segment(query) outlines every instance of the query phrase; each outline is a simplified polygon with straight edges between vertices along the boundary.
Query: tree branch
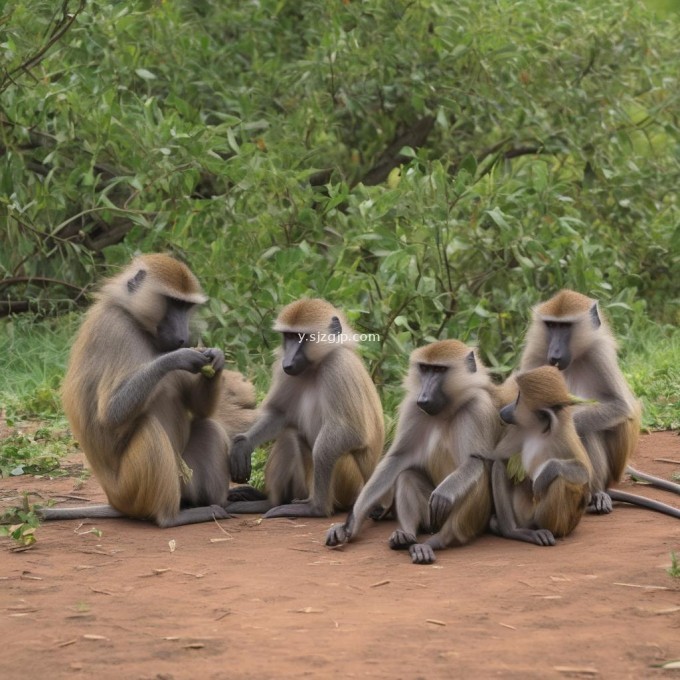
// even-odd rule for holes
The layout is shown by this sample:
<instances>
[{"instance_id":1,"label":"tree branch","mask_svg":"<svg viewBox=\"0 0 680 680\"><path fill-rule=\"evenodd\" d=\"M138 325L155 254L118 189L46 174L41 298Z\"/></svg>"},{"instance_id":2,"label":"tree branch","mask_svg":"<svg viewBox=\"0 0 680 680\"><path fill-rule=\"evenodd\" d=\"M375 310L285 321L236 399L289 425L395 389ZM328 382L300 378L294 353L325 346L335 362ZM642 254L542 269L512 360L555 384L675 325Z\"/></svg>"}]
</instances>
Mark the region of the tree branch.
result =
<instances>
[{"instance_id":1,"label":"tree branch","mask_svg":"<svg viewBox=\"0 0 680 680\"><path fill-rule=\"evenodd\" d=\"M428 115L420 119L406 131L398 135L382 154L375 165L358 181L367 186L380 184L387 178L391 170L399 165L408 161L407 157L399 154L400 150L405 146L416 148L423 146L434 126L435 118Z\"/></svg>"},{"instance_id":2,"label":"tree branch","mask_svg":"<svg viewBox=\"0 0 680 680\"><path fill-rule=\"evenodd\" d=\"M0 317L5 317L15 313L23 313L29 311L30 307L30 301L0 301Z\"/></svg>"},{"instance_id":3,"label":"tree branch","mask_svg":"<svg viewBox=\"0 0 680 680\"><path fill-rule=\"evenodd\" d=\"M0 93L15 82L14 76L22 72L27 72L32 68L39 64L51 47L59 41L68 31L78 16L85 8L86 4L86 0L80 0L77 9L72 13L68 14L68 0L64 0L62 7L63 16L60 22L56 24L49 39L37 52L13 69L9 71L5 71L5 75L0 84Z\"/></svg>"},{"instance_id":4,"label":"tree branch","mask_svg":"<svg viewBox=\"0 0 680 680\"><path fill-rule=\"evenodd\" d=\"M0 279L0 287L13 286L13 285L24 284L55 285L59 285L79 291L79 297L85 293L86 289L74 284L61 280L48 277L36 276L17 276Z\"/></svg>"}]
</instances>

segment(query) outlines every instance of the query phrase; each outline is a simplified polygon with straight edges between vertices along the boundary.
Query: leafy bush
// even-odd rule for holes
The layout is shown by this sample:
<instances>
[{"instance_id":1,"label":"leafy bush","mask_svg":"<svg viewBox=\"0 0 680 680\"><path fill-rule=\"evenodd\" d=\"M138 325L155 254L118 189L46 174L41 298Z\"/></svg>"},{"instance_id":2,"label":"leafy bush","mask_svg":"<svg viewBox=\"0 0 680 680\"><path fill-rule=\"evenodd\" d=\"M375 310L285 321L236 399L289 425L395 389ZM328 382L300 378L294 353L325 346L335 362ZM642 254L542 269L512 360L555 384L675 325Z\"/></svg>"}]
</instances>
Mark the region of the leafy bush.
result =
<instances>
[{"instance_id":1,"label":"leafy bush","mask_svg":"<svg viewBox=\"0 0 680 680\"><path fill-rule=\"evenodd\" d=\"M0 441L0 477L16 476L26 474L38 475L47 474L58 476L66 473L59 468L61 459L74 445L73 439L68 433L51 428L41 428L32 434L13 434Z\"/></svg>"},{"instance_id":2,"label":"leafy bush","mask_svg":"<svg viewBox=\"0 0 680 680\"><path fill-rule=\"evenodd\" d=\"M64 3L71 17L46 0L15 0L3 12L0 47L5 76L0 83L0 212L8 227L0 234L1 312L26 308L50 311L84 301L93 281L138 251L168 250L188 259L212 297L204 313L204 342L223 344L232 362L252 372L262 387L274 339L268 329L277 308L300 295L321 295L344 307L360 331L380 333L381 340L364 349L389 410L395 404L405 354L417 343L447 335L480 344L484 358L501 373L515 364L530 305L565 285L603 299L620 334L634 318L677 323L680 239L677 46L679 40L677 19L659 20L631 0L537 3L532 0L490 3L438 1L229 2L222 0Z\"/></svg>"}]
</instances>

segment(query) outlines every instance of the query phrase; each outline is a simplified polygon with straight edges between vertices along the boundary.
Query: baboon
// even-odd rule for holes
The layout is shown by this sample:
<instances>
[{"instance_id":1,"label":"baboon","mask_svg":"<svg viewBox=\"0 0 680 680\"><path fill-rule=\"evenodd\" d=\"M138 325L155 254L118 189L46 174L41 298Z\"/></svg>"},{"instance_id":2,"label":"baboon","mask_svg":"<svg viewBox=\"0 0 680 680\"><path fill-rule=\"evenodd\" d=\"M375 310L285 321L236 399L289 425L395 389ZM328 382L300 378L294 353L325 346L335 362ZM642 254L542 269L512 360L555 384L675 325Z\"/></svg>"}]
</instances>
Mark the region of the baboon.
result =
<instances>
[{"instance_id":1,"label":"baboon","mask_svg":"<svg viewBox=\"0 0 680 680\"><path fill-rule=\"evenodd\" d=\"M640 405L633 395L618 365L616 340L599 310L597 301L570 290L562 290L546 302L538 305L533 312L533 320L529 330L521 363L521 371L547 364L556 366L562 372L570 392L586 400L596 400L595 404L575 408L574 419L577 431L583 442L592 464L594 473L591 479L591 502L590 509L598 513L609 513L612 508L612 500L633 504L675 517L680 519L680 511L672 506L641 496L610 488L611 484L620 480L624 471L657 487L680 494L680 485L639 471L626 464L638 445L641 417Z\"/></svg>"},{"instance_id":2,"label":"baboon","mask_svg":"<svg viewBox=\"0 0 680 680\"><path fill-rule=\"evenodd\" d=\"M219 348L195 349L189 347L189 320L193 309L207 300L196 278L186 265L163 253L137 256L121 273L105 281L84 320L72 349L62 391L63 404L69 423L111 505L41 510L45 519L124 516L152 520L162 528L226 517L229 435L234 433L233 424L242 427L254 419L252 387L236 371L223 374L224 356ZM209 365L215 374L200 371Z\"/></svg>"},{"instance_id":3,"label":"baboon","mask_svg":"<svg viewBox=\"0 0 680 680\"><path fill-rule=\"evenodd\" d=\"M618 365L616 341L595 300L570 290L562 290L549 300L535 307L519 369L524 372L547 364L555 366L561 371L569 392L586 400L596 400L597 403L574 408L574 423L591 461L593 469L591 481L592 509L599 513L609 513L612 508L611 499L606 491L607 487L621 479L629 459L637 446L641 420L640 404L634 397Z\"/></svg>"},{"instance_id":4,"label":"baboon","mask_svg":"<svg viewBox=\"0 0 680 680\"><path fill-rule=\"evenodd\" d=\"M575 428L571 411L574 404L582 402L568 393L564 380L557 367L543 366L514 376L519 392L516 400L500 410L503 421L512 425L495 450L492 480L495 515L491 528L504 537L543 545L555 545L555 538L569 535L580 521L590 497L589 489L592 466Z\"/></svg>"},{"instance_id":5,"label":"baboon","mask_svg":"<svg viewBox=\"0 0 680 680\"><path fill-rule=\"evenodd\" d=\"M355 349L354 333L340 311L322 299L301 299L282 308L273 328L282 334L282 345L273 368L272 385L261 407L258 419L248 431L235 437L231 460L232 480L243 484L249 479L251 471L251 454L256 447L265 442L275 440L265 468L266 501L250 487L237 488L230 495L230 512L266 512L265 517L322 517L331 515L334 511L351 507L363 485L374 469L383 447L384 429L382 409L376 389Z\"/></svg>"},{"instance_id":6,"label":"baboon","mask_svg":"<svg viewBox=\"0 0 680 680\"><path fill-rule=\"evenodd\" d=\"M410 357L410 364L405 383L406 395L401 404L395 440L360 495L345 522L330 527L325 544L333 546L355 540L365 519L376 505L393 492L399 528L392 535L389 542L392 549L408 549L413 563L427 564L435 560L434 551L456 544L463 544L485 531L491 514L490 462L479 457L494 450L501 430L495 386L473 349L456 340L441 340L415 350ZM418 532L436 532L421 544L417 541Z\"/></svg>"}]
</instances>

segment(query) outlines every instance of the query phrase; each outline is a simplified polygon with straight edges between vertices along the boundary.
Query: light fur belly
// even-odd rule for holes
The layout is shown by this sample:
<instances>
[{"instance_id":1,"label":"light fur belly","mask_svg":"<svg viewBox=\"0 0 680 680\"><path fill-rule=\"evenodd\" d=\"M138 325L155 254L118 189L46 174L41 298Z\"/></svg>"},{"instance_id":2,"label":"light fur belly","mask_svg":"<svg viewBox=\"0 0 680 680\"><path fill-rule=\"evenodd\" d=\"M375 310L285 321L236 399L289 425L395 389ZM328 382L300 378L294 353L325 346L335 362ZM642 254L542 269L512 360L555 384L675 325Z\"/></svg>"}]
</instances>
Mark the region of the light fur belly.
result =
<instances>
[{"instance_id":1,"label":"light fur belly","mask_svg":"<svg viewBox=\"0 0 680 680\"><path fill-rule=\"evenodd\" d=\"M425 449L425 455L428 462L428 469L433 482L437 485L457 467L454 458L452 450L452 445L453 439L448 431L441 428L433 428L427 439Z\"/></svg>"},{"instance_id":2,"label":"light fur belly","mask_svg":"<svg viewBox=\"0 0 680 680\"><path fill-rule=\"evenodd\" d=\"M302 436L306 439L311 447L313 443L318 435L322 422L321 410L315 389L309 389L304 391L300 400L297 406L297 426Z\"/></svg>"},{"instance_id":3,"label":"light fur belly","mask_svg":"<svg viewBox=\"0 0 680 680\"><path fill-rule=\"evenodd\" d=\"M535 480L543 466L542 463L542 458L545 446L544 438L540 436L529 436L525 442L522 451L522 465L531 478Z\"/></svg>"}]
</instances>

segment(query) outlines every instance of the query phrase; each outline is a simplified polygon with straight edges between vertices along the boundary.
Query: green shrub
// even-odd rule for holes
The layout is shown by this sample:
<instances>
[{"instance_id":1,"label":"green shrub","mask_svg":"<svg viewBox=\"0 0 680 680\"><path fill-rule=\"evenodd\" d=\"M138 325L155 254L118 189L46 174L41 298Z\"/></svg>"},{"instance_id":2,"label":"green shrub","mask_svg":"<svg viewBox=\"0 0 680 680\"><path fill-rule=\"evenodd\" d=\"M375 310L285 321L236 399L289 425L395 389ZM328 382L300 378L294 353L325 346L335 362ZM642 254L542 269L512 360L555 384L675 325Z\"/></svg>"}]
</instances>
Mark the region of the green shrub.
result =
<instances>
[{"instance_id":1,"label":"green shrub","mask_svg":"<svg viewBox=\"0 0 680 680\"><path fill-rule=\"evenodd\" d=\"M678 324L679 237L678 18L659 19L632 0L538 3L533 0L487 3L438 1L298 2L202 0L66 3L74 22L47 0L15 0L3 11L0 48L6 75L1 80L0 214L8 227L0 232L0 310L25 306L47 313L87 301L93 282L138 251L168 250L190 261L212 298L203 313L203 342L225 345L229 361L252 375L263 392L275 338L268 328L279 306L301 295L323 295L346 310L359 331L380 333L380 342L367 344L364 351L389 411L396 403L406 355L416 343L449 335L480 345L484 359L501 374L514 365L531 305L565 285L602 299L622 337L643 319ZM41 47L62 29L65 34L42 54Z\"/></svg>"}]
</instances>

